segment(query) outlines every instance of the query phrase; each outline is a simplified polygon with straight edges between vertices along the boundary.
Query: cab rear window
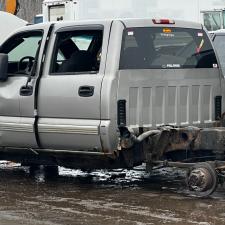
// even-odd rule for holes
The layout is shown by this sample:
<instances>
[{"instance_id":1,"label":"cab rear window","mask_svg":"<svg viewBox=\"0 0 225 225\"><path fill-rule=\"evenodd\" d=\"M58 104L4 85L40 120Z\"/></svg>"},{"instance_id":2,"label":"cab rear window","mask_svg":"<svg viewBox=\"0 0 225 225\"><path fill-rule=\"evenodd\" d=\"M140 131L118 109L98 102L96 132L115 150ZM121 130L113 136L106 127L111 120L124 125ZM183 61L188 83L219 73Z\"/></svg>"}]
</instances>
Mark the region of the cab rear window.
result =
<instances>
[{"instance_id":1,"label":"cab rear window","mask_svg":"<svg viewBox=\"0 0 225 225\"><path fill-rule=\"evenodd\" d=\"M155 28L143 27L138 28L128 28L124 30L121 52L120 63L120 69L169 69L192 68L217 68L218 66L215 54L207 35L203 30L194 29L159 27Z\"/></svg>"}]
</instances>

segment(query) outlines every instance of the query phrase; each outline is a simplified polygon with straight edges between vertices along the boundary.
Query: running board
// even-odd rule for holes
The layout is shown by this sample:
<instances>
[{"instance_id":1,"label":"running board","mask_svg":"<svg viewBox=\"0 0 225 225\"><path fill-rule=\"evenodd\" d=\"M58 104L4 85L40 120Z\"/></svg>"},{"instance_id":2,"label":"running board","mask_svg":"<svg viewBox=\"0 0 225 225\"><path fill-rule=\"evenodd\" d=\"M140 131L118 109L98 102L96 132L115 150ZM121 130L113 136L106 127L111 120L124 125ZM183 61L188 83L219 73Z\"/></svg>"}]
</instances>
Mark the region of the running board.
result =
<instances>
[{"instance_id":1,"label":"running board","mask_svg":"<svg viewBox=\"0 0 225 225\"><path fill-rule=\"evenodd\" d=\"M30 152L34 154L34 155L38 155L42 153L50 153L55 155L56 154L64 154L69 155L67 154L74 155L81 155L98 156L104 156L111 158L115 158L116 155L113 153L96 152L90 151L81 151L69 150L57 149L59 150L51 149L45 149L27 148L9 147L1 147L0 150L0 154L1 152L8 153L23 153Z\"/></svg>"}]
</instances>

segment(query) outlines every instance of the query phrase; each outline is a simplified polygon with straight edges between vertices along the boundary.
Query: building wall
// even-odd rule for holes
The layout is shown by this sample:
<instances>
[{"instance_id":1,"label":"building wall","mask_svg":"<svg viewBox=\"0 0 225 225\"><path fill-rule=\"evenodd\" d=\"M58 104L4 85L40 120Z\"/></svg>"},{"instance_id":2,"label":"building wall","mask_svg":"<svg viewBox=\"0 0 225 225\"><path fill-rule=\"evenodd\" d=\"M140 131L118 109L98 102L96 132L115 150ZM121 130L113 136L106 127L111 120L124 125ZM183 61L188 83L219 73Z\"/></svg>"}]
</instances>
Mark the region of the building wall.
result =
<instances>
[{"instance_id":1,"label":"building wall","mask_svg":"<svg viewBox=\"0 0 225 225\"><path fill-rule=\"evenodd\" d=\"M33 22L33 19L35 15L43 13L42 12L42 4L43 0L19 0L20 8L18 13L17 16L29 22Z\"/></svg>"},{"instance_id":2,"label":"building wall","mask_svg":"<svg viewBox=\"0 0 225 225\"><path fill-rule=\"evenodd\" d=\"M0 0L0 10L4 10L5 6L5 1L4 0Z\"/></svg>"}]
</instances>

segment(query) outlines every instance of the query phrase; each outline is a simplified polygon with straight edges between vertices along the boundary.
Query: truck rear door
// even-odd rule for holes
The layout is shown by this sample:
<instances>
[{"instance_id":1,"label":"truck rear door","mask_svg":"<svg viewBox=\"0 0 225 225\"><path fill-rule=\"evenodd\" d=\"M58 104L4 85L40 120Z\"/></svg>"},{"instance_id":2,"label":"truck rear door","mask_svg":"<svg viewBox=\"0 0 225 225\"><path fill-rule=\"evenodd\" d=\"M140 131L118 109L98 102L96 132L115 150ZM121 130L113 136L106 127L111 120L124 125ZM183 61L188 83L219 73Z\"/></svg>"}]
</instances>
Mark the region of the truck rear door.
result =
<instances>
[{"instance_id":1,"label":"truck rear door","mask_svg":"<svg viewBox=\"0 0 225 225\"><path fill-rule=\"evenodd\" d=\"M110 23L81 25L73 23L65 24L56 24L54 30L54 34L51 41L51 45L46 58L46 65L40 86L39 97L39 105L38 109L40 118L38 125L40 140L44 148L97 151L101 151L101 143L99 131L100 119L101 118L100 111L101 85L104 74L107 48L109 36Z\"/></svg>"}]
</instances>

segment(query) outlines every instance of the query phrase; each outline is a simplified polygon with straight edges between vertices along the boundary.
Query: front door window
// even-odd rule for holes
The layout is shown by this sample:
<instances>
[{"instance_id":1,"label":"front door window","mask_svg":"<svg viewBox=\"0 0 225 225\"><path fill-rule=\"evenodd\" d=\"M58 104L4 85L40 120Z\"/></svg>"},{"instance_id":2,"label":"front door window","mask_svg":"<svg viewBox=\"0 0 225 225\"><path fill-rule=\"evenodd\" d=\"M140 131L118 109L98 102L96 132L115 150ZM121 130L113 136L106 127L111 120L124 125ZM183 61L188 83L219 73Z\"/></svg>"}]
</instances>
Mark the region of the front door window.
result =
<instances>
[{"instance_id":1,"label":"front door window","mask_svg":"<svg viewBox=\"0 0 225 225\"><path fill-rule=\"evenodd\" d=\"M8 71L9 76L21 75L29 75L31 72L35 63L33 63L37 60L40 47L43 34L42 31L35 31L31 32L28 32L24 33L14 36L11 38L5 43L3 45L1 49L1 52L7 54L9 58Z\"/></svg>"}]
</instances>

